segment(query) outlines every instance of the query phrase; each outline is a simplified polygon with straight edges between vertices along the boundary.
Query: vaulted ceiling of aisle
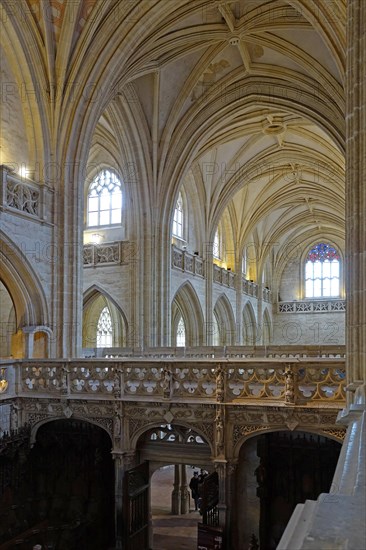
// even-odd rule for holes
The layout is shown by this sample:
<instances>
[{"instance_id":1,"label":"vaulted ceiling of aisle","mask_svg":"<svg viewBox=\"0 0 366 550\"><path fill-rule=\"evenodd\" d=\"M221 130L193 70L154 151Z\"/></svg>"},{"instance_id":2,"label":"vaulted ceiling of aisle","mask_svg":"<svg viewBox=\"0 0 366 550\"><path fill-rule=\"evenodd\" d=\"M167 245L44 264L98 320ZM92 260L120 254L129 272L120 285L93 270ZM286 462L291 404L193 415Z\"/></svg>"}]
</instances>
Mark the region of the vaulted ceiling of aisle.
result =
<instances>
[{"instance_id":1,"label":"vaulted ceiling of aisle","mask_svg":"<svg viewBox=\"0 0 366 550\"><path fill-rule=\"evenodd\" d=\"M171 209L178 189L188 176L195 181L208 227L215 227L227 208L233 221L236 242L240 245L255 235L259 242L276 242L280 246L290 239L305 242L323 234L342 242L344 235L344 79L346 1L283 0L19 0L27 3L34 35L40 46L48 79L64 86L67 79L79 75L81 83L93 74L93 83L105 92L95 103L99 121L94 134L94 143L110 144L111 151L117 147L120 139L116 110L128 121L128 131L141 146L144 166L149 178L149 196L153 205L163 212ZM62 122L61 104L58 125Z\"/></svg>"}]
</instances>

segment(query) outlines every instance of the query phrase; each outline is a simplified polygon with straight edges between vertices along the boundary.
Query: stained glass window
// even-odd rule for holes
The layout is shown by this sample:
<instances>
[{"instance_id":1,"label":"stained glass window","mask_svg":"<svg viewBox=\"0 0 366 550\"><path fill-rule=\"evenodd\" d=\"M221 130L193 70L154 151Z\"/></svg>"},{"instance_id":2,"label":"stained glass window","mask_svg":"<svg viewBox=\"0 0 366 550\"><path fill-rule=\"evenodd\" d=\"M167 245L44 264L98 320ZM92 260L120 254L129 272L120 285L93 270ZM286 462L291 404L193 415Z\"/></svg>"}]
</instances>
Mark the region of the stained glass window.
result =
<instances>
[{"instance_id":1,"label":"stained glass window","mask_svg":"<svg viewBox=\"0 0 366 550\"><path fill-rule=\"evenodd\" d=\"M186 343L186 337L185 324L182 316L180 319L178 323L177 330L176 343L177 347L185 347Z\"/></svg>"},{"instance_id":2,"label":"stained glass window","mask_svg":"<svg viewBox=\"0 0 366 550\"><path fill-rule=\"evenodd\" d=\"M112 325L112 321L110 313L108 307L104 307L101 313L98 321L97 330L97 347L112 347L113 332Z\"/></svg>"},{"instance_id":3,"label":"stained glass window","mask_svg":"<svg viewBox=\"0 0 366 550\"><path fill-rule=\"evenodd\" d=\"M121 224L122 212L122 194L121 183L115 174L108 170L104 170L97 175L90 186L88 194L87 211L87 226L101 226L117 224Z\"/></svg>"},{"instance_id":4,"label":"stained glass window","mask_svg":"<svg viewBox=\"0 0 366 550\"><path fill-rule=\"evenodd\" d=\"M173 223L173 227L172 231L173 235L179 238L183 239L183 200L182 195L183 194L179 193L174 212Z\"/></svg>"},{"instance_id":5,"label":"stained glass window","mask_svg":"<svg viewBox=\"0 0 366 550\"><path fill-rule=\"evenodd\" d=\"M310 298L321 297L339 297L340 265L340 256L336 249L328 244L323 243L319 243L308 252L305 267L305 296Z\"/></svg>"}]
</instances>

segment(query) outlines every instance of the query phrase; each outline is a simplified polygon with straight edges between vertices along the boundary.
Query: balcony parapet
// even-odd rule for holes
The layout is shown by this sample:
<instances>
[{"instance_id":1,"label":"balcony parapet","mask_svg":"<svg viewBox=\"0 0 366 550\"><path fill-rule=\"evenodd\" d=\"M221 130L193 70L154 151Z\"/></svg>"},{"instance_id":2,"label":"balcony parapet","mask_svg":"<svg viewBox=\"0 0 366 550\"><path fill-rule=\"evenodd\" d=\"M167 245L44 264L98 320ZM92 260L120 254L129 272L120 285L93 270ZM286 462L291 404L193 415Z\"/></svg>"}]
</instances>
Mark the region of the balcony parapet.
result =
<instances>
[{"instance_id":1,"label":"balcony parapet","mask_svg":"<svg viewBox=\"0 0 366 550\"><path fill-rule=\"evenodd\" d=\"M258 285L253 281L247 279L243 277L242 280L242 292L247 295L252 296L257 298L258 296Z\"/></svg>"},{"instance_id":2,"label":"balcony parapet","mask_svg":"<svg viewBox=\"0 0 366 550\"><path fill-rule=\"evenodd\" d=\"M52 223L53 201L54 190L45 184L40 184L29 179L21 177L10 168L4 165L0 165L0 209L16 215L19 215L26 218L43 223Z\"/></svg>"},{"instance_id":3,"label":"balcony parapet","mask_svg":"<svg viewBox=\"0 0 366 550\"><path fill-rule=\"evenodd\" d=\"M213 279L214 283L217 283L224 286L231 288L235 288L235 282L236 274L230 270L226 269L215 264L213 264Z\"/></svg>"},{"instance_id":4,"label":"balcony parapet","mask_svg":"<svg viewBox=\"0 0 366 550\"><path fill-rule=\"evenodd\" d=\"M124 400L171 400L181 402L243 403L322 406L342 408L345 403L345 360L341 358L261 358L214 360L200 359L183 359L129 358L125 360L98 359L42 360L20 360L11 362L1 361L8 384L7 391L0 395L0 400L17 397L77 398L84 396L93 399L108 399L108 396Z\"/></svg>"},{"instance_id":5,"label":"balcony parapet","mask_svg":"<svg viewBox=\"0 0 366 550\"><path fill-rule=\"evenodd\" d=\"M304 313L327 312L345 312L346 308L346 301L338 299L332 299L328 300L315 300L293 301L286 301L278 303L278 313Z\"/></svg>"},{"instance_id":6,"label":"balcony parapet","mask_svg":"<svg viewBox=\"0 0 366 550\"><path fill-rule=\"evenodd\" d=\"M200 277L204 278L204 262L202 258L197 255L194 255L173 245L172 246L172 267L179 270L183 272L187 272Z\"/></svg>"},{"instance_id":7,"label":"balcony parapet","mask_svg":"<svg viewBox=\"0 0 366 550\"><path fill-rule=\"evenodd\" d=\"M92 243L84 245L83 250L83 259L84 267L96 267L110 265L116 265L127 264L130 259L135 255L135 244L129 241L116 241L99 244Z\"/></svg>"},{"instance_id":8,"label":"balcony parapet","mask_svg":"<svg viewBox=\"0 0 366 550\"><path fill-rule=\"evenodd\" d=\"M272 294L270 289L266 287L265 287L263 288L262 289L262 297L263 301L271 303L272 299Z\"/></svg>"},{"instance_id":9,"label":"balcony parapet","mask_svg":"<svg viewBox=\"0 0 366 550\"><path fill-rule=\"evenodd\" d=\"M200 359L241 358L245 359L252 358L305 358L309 357L330 358L345 358L345 346L339 345L309 345L301 347L299 346L241 346L209 346L187 347L157 347L141 349L129 347L83 348L83 358L108 358L112 359L123 358L145 358L164 359L185 358Z\"/></svg>"}]
</instances>

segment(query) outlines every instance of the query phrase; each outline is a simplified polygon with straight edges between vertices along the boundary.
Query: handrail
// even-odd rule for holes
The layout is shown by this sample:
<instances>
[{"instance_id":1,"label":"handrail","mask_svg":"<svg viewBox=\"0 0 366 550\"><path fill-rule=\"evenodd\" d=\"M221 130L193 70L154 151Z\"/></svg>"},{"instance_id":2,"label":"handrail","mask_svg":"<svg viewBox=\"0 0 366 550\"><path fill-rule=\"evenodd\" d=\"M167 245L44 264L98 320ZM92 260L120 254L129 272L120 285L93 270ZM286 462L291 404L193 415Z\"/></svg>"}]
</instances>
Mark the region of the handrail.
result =
<instances>
[{"instance_id":1,"label":"handrail","mask_svg":"<svg viewBox=\"0 0 366 550\"><path fill-rule=\"evenodd\" d=\"M9 384L8 390L0 396L1 400L18 397L76 398L90 396L94 399L105 399L109 397L125 400L175 400L186 402L193 400L209 403L268 402L289 405L312 403L343 406L345 401L345 362L344 358L300 357L272 358L261 357L257 358L229 358L223 359L191 358L177 358L173 360L157 358L128 358L116 360L107 359L19 360L12 363L2 361Z\"/></svg>"}]
</instances>

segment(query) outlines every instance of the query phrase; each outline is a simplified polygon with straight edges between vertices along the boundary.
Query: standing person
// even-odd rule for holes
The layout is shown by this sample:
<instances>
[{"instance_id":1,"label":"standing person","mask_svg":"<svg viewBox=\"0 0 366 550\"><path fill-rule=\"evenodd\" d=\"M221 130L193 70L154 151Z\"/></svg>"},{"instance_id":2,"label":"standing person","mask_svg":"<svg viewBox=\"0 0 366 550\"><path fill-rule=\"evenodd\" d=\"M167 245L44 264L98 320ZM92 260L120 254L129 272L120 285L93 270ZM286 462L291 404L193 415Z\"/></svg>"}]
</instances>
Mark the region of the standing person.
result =
<instances>
[{"instance_id":1,"label":"standing person","mask_svg":"<svg viewBox=\"0 0 366 550\"><path fill-rule=\"evenodd\" d=\"M201 516L202 514L201 510L202 498L202 488L203 482L208 473L206 470L202 469L201 468L200 473L198 476L198 507L200 511Z\"/></svg>"},{"instance_id":2,"label":"standing person","mask_svg":"<svg viewBox=\"0 0 366 550\"><path fill-rule=\"evenodd\" d=\"M204 480L206 476L207 478L208 472L206 470L202 469L201 468L198 478L199 483L202 483Z\"/></svg>"},{"instance_id":3,"label":"standing person","mask_svg":"<svg viewBox=\"0 0 366 550\"><path fill-rule=\"evenodd\" d=\"M194 471L193 476L190 481L189 486L191 490L192 496L193 501L194 499L195 507L196 512L198 509L198 501L199 497L198 488L199 482L198 475L198 471Z\"/></svg>"}]
</instances>

